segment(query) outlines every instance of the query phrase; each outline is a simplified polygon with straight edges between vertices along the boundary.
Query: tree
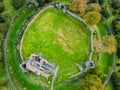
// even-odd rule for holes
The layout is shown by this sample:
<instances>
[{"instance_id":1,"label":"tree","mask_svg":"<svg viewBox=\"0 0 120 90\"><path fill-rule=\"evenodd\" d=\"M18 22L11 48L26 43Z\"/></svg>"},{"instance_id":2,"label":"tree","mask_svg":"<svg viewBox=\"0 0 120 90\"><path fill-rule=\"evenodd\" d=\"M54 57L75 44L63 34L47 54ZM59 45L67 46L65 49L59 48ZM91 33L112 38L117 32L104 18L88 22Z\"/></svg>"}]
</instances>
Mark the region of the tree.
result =
<instances>
[{"instance_id":1,"label":"tree","mask_svg":"<svg viewBox=\"0 0 120 90\"><path fill-rule=\"evenodd\" d=\"M81 16L86 12L86 9L88 0L72 0L69 5L69 9L73 12Z\"/></svg>"},{"instance_id":2,"label":"tree","mask_svg":"<svg viewBox=\"0 0 120 90\"><path fill-rule=\"evenodd\" d=\"M45 2L51 2L53 0L45 0Z\"/></svg>"},{"instance_id":3,"label":"tree","mask_svg":"<svg viewBox=\"0 0 120 90\"><path fill-rule=\"evenodd\" d=\"M92 74L89 74L85 76L83 80L78 83L78 84L79 89L77 90L105 90L103 84L102 86L102 82L100 78L96 75Z\"/></svg>"},{"instance_id":4,"label":"tree","mask_svg":"<svg viewBox=\"0 0 120 90\"><path fill-rule=\"evenodd\" d=\"M109 18L110 15L106 7L102 6L102 10L101 13L105 18Z\"/></svg>"},{"instance_id":5,"label":"tree","mask_svg":"<svg viewBox=\"0 0 120 90\"><path fill-rule=\"evenodd\" d=\"M98 4L103 5L105 1L106 0L89 0L89 3L100 3Z\"/></svg>"},{"instance_id":6,"label":"tree","mask_svg":"<svg viewBox=\"0 0 120 90\"><path fill-rule=\"evenodd\" d=\"M120 90L120 73L116 72L115 71L112 75L111 79L113 83L113 86L115 90Z\"/></svg>"},{"instance_id":7,"label":"tree","mask_svg":"<svg viewBox=\"0 0 120 90\"><path fill-rule=\"evenodd\" d=\"M96 11L100 12L101 10L101 6L97 3L90 3L89 5L88 3L87 10L88 11Z\"/></svg>"},{"instance_id":8,"label":"tree","mask_svg":"<svg viewBox=\"0 0 120 90\"><path fill-rule=\"evenodd\" d=\"M98 44L95 44L95 51L98 53L102 53L100 52L104 53L107 52L105 53L110 53L110 54L116 51L117 47L117 44L115 36L111 35L107 35L102 38L102 42L98 41L95 42Z\"/></svg>"},{"instance_id":9,"label":"tree","mask_svg":"<svg viewBox=\"0 0 120 90\"><path fill-rule=\"evenodd\" d=\"M97 0L89 0L89 3L97 3L99 1Z\"/></svg>"},{"instance_id":10,"label":"tree","mask_svg":"<svg viewBox=\"0 0 120 90\"><path fill-rule=\"evenodd\" d=\"M0 15L0 23L5 23L5 21Z\"/></svg>"},{"instance_id":11,"label":"tree","mask_svg":"<svg viewBox=\"0 0 120 90\"><path fill-rule=\"evenodd\" d=\"M37 2L38 2L40 6L44 4L45 2L45 0L37 0Z\"/></svg>"},{"instance_id":12,"label":"tree","mask_svg":"<svg viewBox=\"0 0 120 90\"><path fill-rule=\"evenodd\" d=\"M100 5L104 4L105 0L98 0L98 1Z\"/></svg>"},{"instance_id":13,"label":"tree","mask_svg":"<svg viewBox=\"0 0 120 90\"><path fill-rule=\"evenodd\" d=\"M113 30L117 40L118 45L117 46L117 54L120 59L120 16L118 15L112 22Z\"/></svg>"},{"instance_id":14,"label":"tree","mask_svg":"<svg viewBox=\"0 0 120 90\"><path fill-rule=\"evenodd\" d=\"M112 8L116 9L120 9L120 0L112 0L112 3L111 4Z\"/></svg>"},{"instance_id":15,"label":"tree","mask_svg":"<svg viewBox=\"0 0 120 90\"><path fill-rule=\"evenodd\" d=\"M1 13L4 9L4 6L2 2L0 2L0 11Z\"/></svg>"},{"instance_id":16,"label":"tree","mask_svg":"<svg viewBox=\"0 0 120 90\"><path fill-rule=\"evenodd\" d=\"M99 12L95 11L90 11L92 12L87 12L83 17L83 18L87 23L88 24L92 26L98 23L99 22L101 18L101 14Z\"/></svg>"},{"instance_id":17,"label":"tree","mask_svg":"<svg viewBox=\"0 0 120 90\"><path fill-rule=\"evenodd\" d=\"M6 33L6 31L7 29L5 24L4 23L0 23L0 33L2 34Z\"/></svg>"}]
</instances>

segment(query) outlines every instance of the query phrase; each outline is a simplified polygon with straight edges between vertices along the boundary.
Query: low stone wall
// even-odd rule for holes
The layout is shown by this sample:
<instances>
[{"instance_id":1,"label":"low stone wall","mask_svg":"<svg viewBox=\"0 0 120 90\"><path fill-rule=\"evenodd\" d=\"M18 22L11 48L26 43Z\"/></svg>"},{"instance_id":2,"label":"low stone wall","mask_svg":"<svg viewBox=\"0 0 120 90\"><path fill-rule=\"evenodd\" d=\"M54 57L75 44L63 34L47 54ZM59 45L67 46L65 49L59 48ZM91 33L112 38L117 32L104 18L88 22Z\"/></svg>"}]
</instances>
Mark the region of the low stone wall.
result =
<instances>
[{"instance_id":1,"label":"low stone wall","mask_svg":"<svg viewBox=\"0 0 120 90\"><path fill-rule=\"evenodd\" d=\"M67 13L73 17L80 21L86 25L86 28L87 26L91 33L90 41L91 39L91 52L89 58L90 61L92 61L92 57L94 50L94 43L93 45L94 41L93 43L93 37L94 29L93 29L80 17L73 13L68 10L66 10L66 14Z\"/></svg>"}]
</instances>

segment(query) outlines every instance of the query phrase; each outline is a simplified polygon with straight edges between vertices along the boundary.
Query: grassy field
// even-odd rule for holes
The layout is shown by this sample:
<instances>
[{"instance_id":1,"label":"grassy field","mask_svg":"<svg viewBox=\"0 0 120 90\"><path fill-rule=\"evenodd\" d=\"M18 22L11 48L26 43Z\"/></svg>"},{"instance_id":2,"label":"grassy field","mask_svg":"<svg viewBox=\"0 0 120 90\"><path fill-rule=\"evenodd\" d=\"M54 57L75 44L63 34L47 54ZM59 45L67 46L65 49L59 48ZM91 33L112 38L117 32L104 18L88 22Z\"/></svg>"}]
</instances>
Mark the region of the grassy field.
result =
<instances>
[{"instance_id":1,"label":"grassy field","mask_svg":"<svg viewBox=\"0 0 120 90\"><path fill-rule=\"evenodd\" d=\"M100 55L99 53L99 57L100 57L98 61L99 71L97 71L103 73L103 78L104 76L103 83L105 80L105 78L107 78L111 71L113 64L114 59L114 55L112 54L105 53L101 53ZM98 27L97 32L99 39L100 40L102 40L103 36L107 35L108 33L109 35L109 29L105 23L104 24L104 20L101 20L97 25L97 29Z\"/></svg>"},{"instance_id":2,"label":"grassy field","mask_svg":"<svg viewBox=\"0 0 120 90\"><path fill-rule=\"evenodd\" d=\"M58 67L59 67L58 77L57 81L59 82L78 72L79 71L75 64L76 63L80 63L80 62L88 60L90 49L90 31L86 29L85 25L80 22L67 14L63 14L62 11L61 11L54 9L48 9L38 16L37 18L31 25L25 33L25 36L23 40L22 49L22 55L24 59L24 60L34 53L37 54L42 53L44 57L48 60L52 62L56 62ZM71 71L72 69L72 73Z\"/></svg>"},{"instance_id":3,"label":"grassy field","mask_svg":"<svg viewBox=\"0 0 120 90\"><path fill-rule=\"evenodd\" d=\"M44 57L50 61L52 62L56 62L59 67L59 70L56 81L55 83L58 84L58 82L61 82L65 80L71 75L76 73L79 71L77 67L76 68L75 63L81 63L79 62L88 60L88 57L90 49L90 39L89 41L90 34L89 30L86 30L86 27L80 22L70 16L66 14L63 14L62 11L59 11L55 9L51 9L47 10L41 14L39 16L32 24L28 30L25 34L25 37L23 41L23 47L22 52L24 59L25 59L30 56L30 54L34 53L39 54L39 53L43 53ZM32 82L24 75L19 66L18 58L16 54L15 46L15 42L17 35L19 32L19 28L23 25L24 25L26 18L35 10L32 8L24 8L14 20L9 33L8 32L7 44L6 42L7 51L6 49L7 55L7 63L8 63L11 76L13 76L12 79L18 90L24 90L22 89L31 90L40 90L41 86L38 84ZM100 55L100 60L98 60L100 69L100 72L104 73L107 75L111 68L111 67L113 60L113 55L112 55L104 53ZM104 36L106 32L105 29L107 29L103 23L101 21L98 25L98 33L100 37L100 39ZM63 90L72 90L76 88L76 84L71 83L62 88L62 89ZM60 0L63 2L67 3L70 1L68 0ZM10 3L9 5L8 3L8 9L9 7ZM55 89L58 90L56 89L62 90L58 88ZM9 15L12 16L12 15L13 14Z\"/></svg>"},{"instance_id":4,"label":"grassy field","mask_svg":"<svg viewBox=\"0 0 120 90\"><path fill-rule=\"evenodd\" d=\"M16 52L15 45L15 41L20 29L19 29L26 21L27 17L28 17L33 13L35 9L33 8L24 7L19 13L19 15L15 17L14 21L13 21L10 29L8 33L8 36L6 42L6 58L8 65L10 73L12 80L15 85L15 86L17 89L18 90L25 90L23 89L30 90L38 90L42 87L39 85L35 84L27 79L23 73L19 66L18 58Z\"/></svg>"},{"instance_id":5,"label":"grassy field","mask_svg":"<svg viewBox=\"0 0 120 90\"><path fill-rule=\"evenodd\" d=\"M106 90L114 90L114 88L112 82L113 81L109 81L109 82L106 87Z\"/></svg>"}]
</instances>

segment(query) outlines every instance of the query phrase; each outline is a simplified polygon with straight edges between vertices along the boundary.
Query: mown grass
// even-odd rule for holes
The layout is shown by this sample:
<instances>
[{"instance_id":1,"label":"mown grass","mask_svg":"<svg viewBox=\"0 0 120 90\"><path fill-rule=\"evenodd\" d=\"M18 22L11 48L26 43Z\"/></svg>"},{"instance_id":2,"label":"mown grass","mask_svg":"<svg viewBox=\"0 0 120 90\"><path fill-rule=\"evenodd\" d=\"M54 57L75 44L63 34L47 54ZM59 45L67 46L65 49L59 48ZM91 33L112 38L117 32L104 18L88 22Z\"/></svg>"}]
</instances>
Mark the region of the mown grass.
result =
<instances>
[{"instance_id":1,"label":"mown grass","mask_svg":"<svg viewBox=\"0 0 120 90\"><path fill-rule=\"evenodd\" d=\"M24 59L24 60L34 53L37 54L42 53L45 58L50 61L53 62L57 63L57 65L59 68L58 77L56 81L59 82L64 80L68 78L69 76L74 74L78 72L79 71L77 67L76 68L75 63L80 63L80 62L88 60L89 55L90 51L90 31L86 29L86 27L85 25L74 18L67 14L63 14L62 11L60 11L56 9L48 9L38 16L37 18L31 25L25 33L25 36L23 40L22 49L22 55ZM72 73L71 71L72 69Z\"/></svg>"},{"instance_id":2,"label":"mown grass","mask_svg":"<svg viewBox=\"0 0 120 90\"><path fill-rule=\"evenodd\" d=\"M17 89L18 90L24 90L22 89L31 90L40 90L40 85L37 85L28 80L23 73L19 66L18 58L16 52L15 45L15 41L17 36L19 32L17 31L19 31L21 26L24 25L25 21L26 22L27 17L28 17L34 12L34 8L32 8L24 7L19 13L19 14L14 20L12 24L9 33L8 31L8 35L6 43L6 58L9 68L10 73L12 80L15 85L15 86Z\"/></svg>"}]
</instances>

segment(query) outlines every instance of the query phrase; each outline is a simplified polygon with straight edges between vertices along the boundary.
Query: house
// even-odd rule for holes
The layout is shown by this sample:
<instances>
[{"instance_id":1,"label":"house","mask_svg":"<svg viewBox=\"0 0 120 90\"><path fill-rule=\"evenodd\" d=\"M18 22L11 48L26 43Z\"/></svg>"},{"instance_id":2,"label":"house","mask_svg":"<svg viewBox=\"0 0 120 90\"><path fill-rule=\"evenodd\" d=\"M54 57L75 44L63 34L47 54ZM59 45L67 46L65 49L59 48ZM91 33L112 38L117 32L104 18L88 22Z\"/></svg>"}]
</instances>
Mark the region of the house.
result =
<instances>
[{"instance_id":1,"label":"house","mask_svg":"<svg viewBox=\"0 0 120 90\"><path fill-rule=\"evenodd\" d=\"M32 54L31 55L26 61L21 64L21 67L24 72L26 71L30 71L36 74L37 75L41 75L47 78L49 77L52 72L54 72L55 68L55 64L53 64L49 62L42 57L38 55Z\"/></svg>"}]
</instances>

